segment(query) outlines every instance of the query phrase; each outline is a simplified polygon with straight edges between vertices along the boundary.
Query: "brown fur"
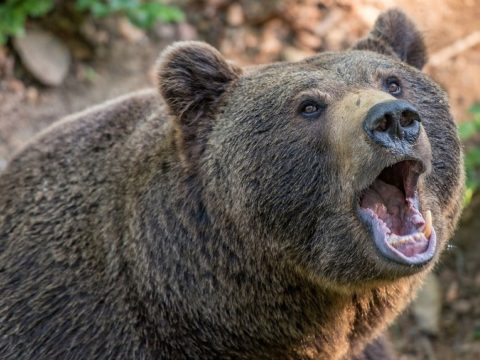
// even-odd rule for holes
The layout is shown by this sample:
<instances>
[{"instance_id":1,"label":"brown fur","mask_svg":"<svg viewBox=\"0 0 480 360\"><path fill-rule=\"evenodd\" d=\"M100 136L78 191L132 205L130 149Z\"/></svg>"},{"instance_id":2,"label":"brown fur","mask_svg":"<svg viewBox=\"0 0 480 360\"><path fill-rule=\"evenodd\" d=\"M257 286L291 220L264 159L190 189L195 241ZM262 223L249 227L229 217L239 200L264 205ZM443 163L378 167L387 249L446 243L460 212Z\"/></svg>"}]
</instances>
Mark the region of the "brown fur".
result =
<instances>
[{"instance_id":1,"label":"brown fur","mask_svg":"<svg viewBox=\"0 0 480 360\"><path fill-rule=\"evenodd\" d=\"M460 146L444 92L418 69L425 61L425 48L418 32L403 14L395 10L382 14L371 34L351 51L321 54L300 62L265 65L243 72L208 45L195 42L179 43L165 50L158 63L159 93L150 90L129 95L67 118L41 134L15 156L0 178L0 358L31 359L188 359L389 359L392 355L380 333L408 303L444 247L458 220L463 182ZM391 73L402 80L403 98L414 105L422 117L423 131L413 151L431 165L428 173L422 176L420 191L422 207L431 208L440 248L433 261L424 266L406 267L381 257L355 211L356 194L392 157L369 143L358 127L368 107L388 97L381 82ZM327 105L316 119L304 119L297 111L304 98L313 98Z\"/></svg>"}]
</instances>

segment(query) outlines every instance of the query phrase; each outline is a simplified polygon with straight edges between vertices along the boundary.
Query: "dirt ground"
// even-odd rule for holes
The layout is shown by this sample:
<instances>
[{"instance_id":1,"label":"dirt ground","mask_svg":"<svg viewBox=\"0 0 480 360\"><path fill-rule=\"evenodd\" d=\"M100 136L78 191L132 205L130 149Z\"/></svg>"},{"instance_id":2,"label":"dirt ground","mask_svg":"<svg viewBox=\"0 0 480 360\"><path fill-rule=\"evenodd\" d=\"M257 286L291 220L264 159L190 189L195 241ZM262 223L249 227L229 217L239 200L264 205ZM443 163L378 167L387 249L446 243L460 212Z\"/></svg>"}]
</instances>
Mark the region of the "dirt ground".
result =
<instances>
[{"instance_id":1,"label":"dirt ground","mask_svg":"<svg viewBox=\"0 0 480 360\"><path fill-rule=\"evenodd\" d=\"M76 42L68 42L74 58L68 76L62 85L52 88L42 86L29 75L11 46L0 47L0 170L15 151L36 134L60 117L127 92L154 85L153 65L160 50L175 40L203 39L215 45L228 57L242 64L262 63L280 60L297 60L320 51L345 49L368 31L380 11L394 6L402 8L414 19L424 33L430 52L430 61L425 70L449 92L453 112L458 122L470 118L467 109L480 98L480 0L407 0L403 1L391 0L277 0L261 2L252 0L183 0L178 2L186 13L186 23L172 25L160 25L147 33L139 33L125 25L122 19L91 23L89 29L95 39L104 39L93 44L94 54L85 54ZM440 287L438 303L441 308L439 334L425 334L411 311L406 311L391 328L390 332L401 359L449 360L454 359L480 359L480 244L476 241L480 230L478 215L480 200L477 195L472 206L467 210L451 249L447 251L435 272Z\"/></svg>"}]
</instances>

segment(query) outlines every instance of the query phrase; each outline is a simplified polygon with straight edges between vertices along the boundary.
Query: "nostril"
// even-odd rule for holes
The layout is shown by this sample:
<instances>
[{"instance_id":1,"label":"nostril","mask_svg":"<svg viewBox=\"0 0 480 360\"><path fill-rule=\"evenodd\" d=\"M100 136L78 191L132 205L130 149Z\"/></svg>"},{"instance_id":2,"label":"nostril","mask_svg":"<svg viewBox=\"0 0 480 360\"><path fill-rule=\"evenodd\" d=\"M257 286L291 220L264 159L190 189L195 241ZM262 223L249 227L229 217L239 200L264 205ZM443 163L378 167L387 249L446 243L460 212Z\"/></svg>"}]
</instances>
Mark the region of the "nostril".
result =
<instances>
[{"instance_id":1,"label":"nostril","mask_svg":"<svg viewBox=\"0 0 480 360\"><path fill-rule=\"evenodd\" d=\"M406 127L411 126L416 120L417 122L419 118L417 114L416 113L409 110L405 110L401 113L400 122L401 127Z\"/></svg>"},{"instance_id":2,"label":"nostril","mask_svg":"<svg viewBox=\"0 0 480 360\"><path fill-rule=\"evenodd\" d=\"M393 119L391 114L389 113L387 113L377 121L377 124L374 130L377 131L383 132L387 131L390 127L392 123Z\"/></svg>"},{"instance_id":3,"label":"nostril","mask_svg":"<svg viewBox=\"0 0 480 360\"><path fill-rule=\"evenodd\" d=\"M387 130L388 128L388 122L386 118L387 117L382 117L375 128L375 131L379 131L383 132Z\"/></svg>"}]
</instances>

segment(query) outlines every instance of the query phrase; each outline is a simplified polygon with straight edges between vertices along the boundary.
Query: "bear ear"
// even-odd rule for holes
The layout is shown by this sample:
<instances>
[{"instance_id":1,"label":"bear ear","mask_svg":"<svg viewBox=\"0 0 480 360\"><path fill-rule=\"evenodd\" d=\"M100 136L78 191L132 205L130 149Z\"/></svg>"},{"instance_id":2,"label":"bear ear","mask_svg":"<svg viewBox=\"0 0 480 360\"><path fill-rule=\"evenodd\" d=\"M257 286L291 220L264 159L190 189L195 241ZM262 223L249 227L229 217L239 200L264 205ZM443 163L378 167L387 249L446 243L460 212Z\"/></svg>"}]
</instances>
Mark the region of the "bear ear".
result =
<instances>
[{"instance_id":1,"label":"bear ear","mask_svg":"<svg viewBox=\"0 0 480 360\"><path fill-rule=\"evenodd\" d=\"M194 41L176 42L163 51L157 63L158 84L159 90L170 110L175 117L182 117L207 112L212 109L231 82L239 77L241 69L226 61L216 49L205 43Z\"/></svg>"},{"instance_id":2,"label":"bear ear","mask_svg":"<svg viewBox=\"0 0 480 360\"><path fill-rule=\"evenodd\" d=\"M381 14L376 21L373 28L367 36L352 47L358 50L369 50L388 55L392 55L409 64L421 70L427 61L427 55L426 46L422 35L411 20L401 11L397 9L391 9Z\"/></svg>"},{"instance_id":3,"label":"bear ear","mask_svg":"<svg viewBox=\"0 0 480 360\"><path fill-rule=\"evenodd\" d=\"M241 69L226 61L218 51L206 43L192 41L176 42L163 51L157 63L158 88L168 107L173 118L175 141L179 149L179 153L185 163L195 166L204 150L217 106L225 91L241 74Z\"/></svg>"}]
</instances>

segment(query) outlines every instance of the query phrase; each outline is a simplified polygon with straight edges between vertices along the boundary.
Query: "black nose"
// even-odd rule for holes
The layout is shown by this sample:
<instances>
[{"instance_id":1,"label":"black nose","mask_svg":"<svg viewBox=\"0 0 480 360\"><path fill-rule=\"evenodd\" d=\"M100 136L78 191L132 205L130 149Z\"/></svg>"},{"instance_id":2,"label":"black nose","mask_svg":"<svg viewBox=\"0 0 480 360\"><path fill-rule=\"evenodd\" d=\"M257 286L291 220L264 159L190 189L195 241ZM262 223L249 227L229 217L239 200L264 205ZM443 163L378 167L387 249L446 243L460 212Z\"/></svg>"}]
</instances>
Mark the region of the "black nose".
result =
<instances>
[{"instance_id":1,"label":"black nose","mask_svg":"<svg viewBox=\"0 0 480 360\"><path fill-rule=\"evenodd\" d=\"M417 140L420 130L420 117L418 113L412 105L406 101L402 100L392 100L379 103L373 106L368 112L364 121L363 127L370 138L377 143L385 147L390 148L402 147L407 144L412 144Z\"/></svg>"}]
</instances>

